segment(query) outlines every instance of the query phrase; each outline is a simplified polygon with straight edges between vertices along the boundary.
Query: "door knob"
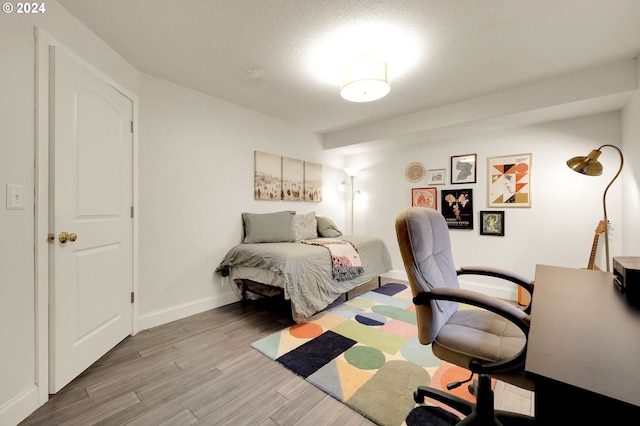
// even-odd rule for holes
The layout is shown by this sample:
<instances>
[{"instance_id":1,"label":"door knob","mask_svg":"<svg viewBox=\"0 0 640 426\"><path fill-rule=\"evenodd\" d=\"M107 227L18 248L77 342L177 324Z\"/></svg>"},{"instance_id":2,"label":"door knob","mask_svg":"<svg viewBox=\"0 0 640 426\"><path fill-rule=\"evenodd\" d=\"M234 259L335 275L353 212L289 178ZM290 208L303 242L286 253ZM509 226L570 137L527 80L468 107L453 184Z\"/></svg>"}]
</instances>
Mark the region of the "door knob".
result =
<instances>
[{"instance_id":1,"label":"door knob","mask_svg":"<svg viewBox=\"0 0 640 426\"><path fill-rule=\"evenodd\" d=\"M77 240L77 234L73 233L61 232L58 238L60 242L61 243L65 244L68 240L69 241L73 242Z\"/></svg>"}]
</instances>

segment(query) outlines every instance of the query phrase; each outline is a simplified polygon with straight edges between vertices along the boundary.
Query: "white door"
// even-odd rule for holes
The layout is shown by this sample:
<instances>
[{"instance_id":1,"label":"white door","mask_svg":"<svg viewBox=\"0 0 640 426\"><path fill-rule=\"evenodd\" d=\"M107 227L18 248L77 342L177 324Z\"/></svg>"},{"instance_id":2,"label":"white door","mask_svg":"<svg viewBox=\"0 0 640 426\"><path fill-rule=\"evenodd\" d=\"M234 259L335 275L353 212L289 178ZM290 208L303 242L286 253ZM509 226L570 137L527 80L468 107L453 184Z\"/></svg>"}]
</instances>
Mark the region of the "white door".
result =
<instances>
[{"instance_id":1,"label":"white door","mask_svg":"<svg viewBox=\"0 0 640 426\"><path fill-rule=\"evenodd\" d=\"M133 234L132 205L132 101L59 49L52 47L50 52L51 62L50 115L51 135L50 155L52 159L50 170L50 232L55 236L50 251L50 394L58 391L132 332L132 242Z\"/></svg>"}]
</instances>

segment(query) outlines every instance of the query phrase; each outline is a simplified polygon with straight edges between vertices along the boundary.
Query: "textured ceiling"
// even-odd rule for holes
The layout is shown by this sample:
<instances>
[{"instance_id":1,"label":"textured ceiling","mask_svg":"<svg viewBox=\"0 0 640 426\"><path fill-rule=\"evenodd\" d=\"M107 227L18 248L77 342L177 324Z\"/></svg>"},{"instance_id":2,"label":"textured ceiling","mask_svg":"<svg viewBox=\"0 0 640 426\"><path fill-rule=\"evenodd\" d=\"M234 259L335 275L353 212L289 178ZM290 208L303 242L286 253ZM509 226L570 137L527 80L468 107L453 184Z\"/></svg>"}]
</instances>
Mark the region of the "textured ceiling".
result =
<instances>
[{"instance_id":1,"label":"textured ceiling","mask_svg":"<svg viewBox=\"0 0 640 426\"><path fill-rule=\"evenodd\" d=\"M637 58L640 53L640 0L250 0L58 0L62 5L140 71L305 127L329 138L355 132L359 128L487 94L626 59ZM390 94L381 100L365 104L349 103L339 97L340 72L345 63L361 54L373 54L389 61L392 87Z\"/></svg>"}]
</instances>

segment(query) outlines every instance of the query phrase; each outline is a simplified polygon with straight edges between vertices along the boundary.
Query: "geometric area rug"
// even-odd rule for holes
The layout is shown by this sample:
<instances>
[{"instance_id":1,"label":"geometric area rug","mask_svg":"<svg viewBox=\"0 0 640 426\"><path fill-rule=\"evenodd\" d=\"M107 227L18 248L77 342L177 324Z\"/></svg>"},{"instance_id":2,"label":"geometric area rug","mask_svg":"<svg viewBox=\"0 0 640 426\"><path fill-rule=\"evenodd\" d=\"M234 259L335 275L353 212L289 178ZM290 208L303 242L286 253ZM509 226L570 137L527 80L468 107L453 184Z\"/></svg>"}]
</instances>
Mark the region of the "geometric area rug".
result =
<instances>
[{"instance_id":1,"label":"geometric area rug","mask_svg":"<svg viewBox=\"0 0 640 426\"><path fill-rule=\"evenodd\" d=\"M413 392L418 386L427 385L444 390L446 383L467 379L469 371L444 362L433 355L429 346L418 343L415 310L410 289L405 284L389 283L315 315L306 322L294 325L253 343L252 347L299 375L312 384L379 425L386 426L406 426L407 417L417 405L413 399ZM473 401L473 397L464 385L450 392Z\"/></svg>"}]
</instances>

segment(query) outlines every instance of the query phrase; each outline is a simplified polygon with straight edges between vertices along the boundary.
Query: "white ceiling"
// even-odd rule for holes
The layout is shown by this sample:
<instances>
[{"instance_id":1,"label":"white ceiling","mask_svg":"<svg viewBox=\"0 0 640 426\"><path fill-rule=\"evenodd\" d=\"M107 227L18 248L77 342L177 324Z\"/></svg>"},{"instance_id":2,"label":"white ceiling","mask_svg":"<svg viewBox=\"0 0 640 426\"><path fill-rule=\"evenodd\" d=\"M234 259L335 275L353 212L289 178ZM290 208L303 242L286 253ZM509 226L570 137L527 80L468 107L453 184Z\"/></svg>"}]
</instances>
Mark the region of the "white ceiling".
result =
<instances>
[{"instance_id":1,"label":"white ceiling","mask_svg":"<svg viewBox=\"0 0 640 426\"><path fill-rule=\"evenodd\" d=\"M365 142L373 145L413 138L419 132L428 130L434 138L456 126L457 131L482 117L461 118L457 126L434 124L423 130L417 123L436 112L443 115L447 105L459 104L496 92L505 92L504 103L513 102L507 91L520 87L535 89L537 82L640 56L640 0L198 0L58 0L62 5L140 71L302 126L323 135L327 148L341 148ZM363 54L374 54L389 62L392 88L390 94L381 100L364 104L347 102L339 97L340 70L349 60ZM623 97L610 96L581 105L581 110L597 112L619 108ZM498 116L512 116L504 109L491 118L495 126Z\"/></svg>"}]
</instances>

